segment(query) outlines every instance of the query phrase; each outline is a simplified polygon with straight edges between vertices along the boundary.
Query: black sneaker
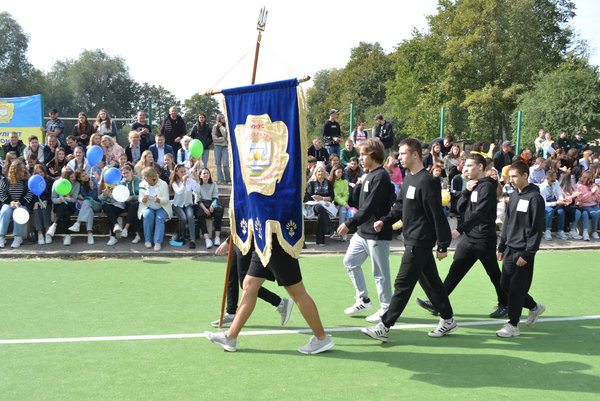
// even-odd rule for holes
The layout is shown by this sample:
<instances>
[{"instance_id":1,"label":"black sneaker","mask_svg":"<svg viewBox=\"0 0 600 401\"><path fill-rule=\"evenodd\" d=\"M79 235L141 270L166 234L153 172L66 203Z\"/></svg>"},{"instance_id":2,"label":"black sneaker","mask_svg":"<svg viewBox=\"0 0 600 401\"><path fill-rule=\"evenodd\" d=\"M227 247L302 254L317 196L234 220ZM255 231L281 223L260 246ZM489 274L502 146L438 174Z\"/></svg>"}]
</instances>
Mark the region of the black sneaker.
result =
<instances>
[{"instance_id":1,"label":"black sneaker","mask_svg":"<svg viewBox=\"0 0 600 401\"><path fill-rule=\"evenodd\" d=\"M508 309L506 306L498 305L496 310L492 312L489 316L491 318L497 319L500 318L504 318L508 316Z\"/></svg>"},{"instance_id":2,"label":"black sneaker","mask_svg":"<svg viewBox=\"0 0 600 401\"><path fill-rule=\"evenodd\" d=\"M189 244L189 249L195 249L196 247L195 241L190 241Z\"/></svg>"},{"instance_id":3,"label":"black sneaker","mask_svg":"<svg viewBox=\"0 0 600 401\"><path fill-rule=\"evenodd\" d=\"M419 298L416 298L416 303L421 307L425 309L431 313L432 315L437 316L439 315L439 312L431 302L432 301L427 300L423 300Z\"/></svg>"}]
</instances>

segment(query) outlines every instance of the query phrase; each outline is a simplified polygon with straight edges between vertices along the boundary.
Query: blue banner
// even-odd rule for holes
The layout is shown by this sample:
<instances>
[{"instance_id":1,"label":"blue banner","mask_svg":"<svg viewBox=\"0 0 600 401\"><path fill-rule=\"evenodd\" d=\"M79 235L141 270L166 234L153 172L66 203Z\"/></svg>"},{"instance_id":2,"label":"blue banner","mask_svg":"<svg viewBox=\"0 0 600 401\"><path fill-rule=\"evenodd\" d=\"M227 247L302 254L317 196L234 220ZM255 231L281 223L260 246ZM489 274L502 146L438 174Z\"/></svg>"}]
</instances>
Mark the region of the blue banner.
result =
<instances>
[{"instance_id":1,"label":"blue banner","mask_svg":"<svg viewBox=\"0 0 600 401\"><path fill-rule=\"evenodd\" d=\"M8 141L8 136L10 132L17 132L22 140L26 143L26 137L32 134L38 135L38 139L42 140L42 133L40 129L43 123L42 112L42 95L33 95L35 96L8 98L0 98L0 141L2 144Z\"/></svg>"},{"instance_id":2,"label":"blue banner","mask_svg":"<svg viewBox=\"0 0 600 401\"><path fill-rule=\"evenodd\" d=\"M253 243L264 265L268 263L271 253L272 235L277 235L279 243L287 253L297 258L301 252L304 234L302 207L305 185L305 157L306 151L302 93L298 86L298 80L289 80L224 90L226 116L230 134L231 163L233 171L233 188L230 207L232 237L245 255Z\"/></svg>"}]
</instances>

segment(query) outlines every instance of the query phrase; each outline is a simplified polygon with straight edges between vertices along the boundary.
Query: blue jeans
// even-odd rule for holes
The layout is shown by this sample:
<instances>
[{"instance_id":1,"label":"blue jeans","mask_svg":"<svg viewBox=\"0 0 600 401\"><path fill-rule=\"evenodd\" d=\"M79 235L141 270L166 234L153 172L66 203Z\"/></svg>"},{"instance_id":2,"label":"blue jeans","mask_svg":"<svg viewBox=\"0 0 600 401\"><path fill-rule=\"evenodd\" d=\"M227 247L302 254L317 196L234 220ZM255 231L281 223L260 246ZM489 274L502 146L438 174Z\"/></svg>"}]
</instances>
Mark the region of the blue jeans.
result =
<instances>
[{"instance_id":1,"label":"blue jeans","mask_svg":"<svg viewBox=\"0 0 600 401\"><path fill-rule=\"evenodd\" d=\"M220 182L224 181L229 182L231 181L229 167L228 147L215 145L214 148L214 153L217 175L217 181Z\"/></svg>"},{"instance_id":2,"label":"blue jeans","mask_svg":"<svg viewBox=\"0 0 600 401\"><path fill-rule=\"evenodd\" d=\"M589 219L591 219L591 232L595 232L599 229L600 215L600 207L596 206L580 206L579 208L582 213L583 223L583 227L584 231L587 231L589 227Z\"/></svg>"},{"instance_id":3,"label":"blue jeans","mask_svg":"<svg viewBox=\"0 0 600 401\"><path fill-rule=\"evenodd\" d=\"M335 144L337 145L328 145L327 144L326 149L330 156L333 154L338 154L336 155L340 156L341 150L341 148L339 144Z\"/></svg>"},{"instance_id":4,"label":"blue jeans","mask_svg":"<svg viewBox=\"0 0 600 401\"><path fill-rule=\"evenodd\" d=\"M12 219L13 213L16 209L12 208L9 204L3 204L0 213L0 235L3 236L7 234L9 224ZM23 237L25 225L23 224L18 224L13 221L13 227L14 225L13 232L14 236ZM24 207L20 207L24 209Z\"/></svg>"},{"instance_id":5,"label":"blue jeans","mask_svg":"<svg viewBox=\"0 0 600 401\"><path fill-rule=\"evenodd\" d=\"M165 223L168 218L168 214L163 208L155 209L148 208L143 211L143 228L144 232L145 242L152 242L152 235L154 231L154 244L162 244L164 239L165 227Z\"/></svg>"},{"instance_id":6,"label":"blue jeans","mask_svg":"<svg viewBox=\"0 0 600 401\"><path fill-rule=\"evenodd\" d=\"M558 228L557 226L558 231L563 231L565 224L565 211L563 207L559 206L548 206L545 207L546 219L546 230L551 230L552 226L552 219L555 213L557 215L558 223Z\"/></svg>"},{"instance_id":7,"label":"blue jeans","mask_svg":"<svg viewBox=\"0 0 600 401\"><path fill-rule=\"evenodd\" d=\"M208 168L209 153L209 149L205 148L202 155L201 159L204 167L207 168Z\"/></svg>"},{"instance_id":8,"label":"blue jeans","mask_svg":"<svg viewBox=\"0 0 600 401\"><path fill-rule=\"evenodd\" d=\"M175 214L179 218L178 231L178 240L181 241L185 238L185 234L186 222L187 224L189 233L190 241L195 241L195 224L194 205L187 205L182 207L177 206L173 206L173 210Z\"/></svg>"}]
</instances>

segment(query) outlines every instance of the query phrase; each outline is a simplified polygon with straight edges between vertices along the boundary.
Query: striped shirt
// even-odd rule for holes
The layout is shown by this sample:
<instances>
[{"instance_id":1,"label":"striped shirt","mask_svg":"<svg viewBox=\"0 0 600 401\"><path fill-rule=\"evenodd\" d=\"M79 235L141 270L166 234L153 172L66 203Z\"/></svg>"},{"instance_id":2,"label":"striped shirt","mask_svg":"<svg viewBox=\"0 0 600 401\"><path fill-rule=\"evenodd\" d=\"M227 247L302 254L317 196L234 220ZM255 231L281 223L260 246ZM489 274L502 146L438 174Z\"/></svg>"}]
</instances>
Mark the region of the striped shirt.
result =
<instances>
[{"instance_id":1,"label":"striped shirt","mask_svg":"<svg viewBox=\"0 0 600 401\"><path fill-rule=\"evenodd\" d=\"M32 200L33 196L32 192L28 189L27 180L21 180L15 184L9 184L7 177L0 180L0 201L3 204L9 204L13 201L18 201L22 204L28 205Z\"/></svg>"}]
</instances>

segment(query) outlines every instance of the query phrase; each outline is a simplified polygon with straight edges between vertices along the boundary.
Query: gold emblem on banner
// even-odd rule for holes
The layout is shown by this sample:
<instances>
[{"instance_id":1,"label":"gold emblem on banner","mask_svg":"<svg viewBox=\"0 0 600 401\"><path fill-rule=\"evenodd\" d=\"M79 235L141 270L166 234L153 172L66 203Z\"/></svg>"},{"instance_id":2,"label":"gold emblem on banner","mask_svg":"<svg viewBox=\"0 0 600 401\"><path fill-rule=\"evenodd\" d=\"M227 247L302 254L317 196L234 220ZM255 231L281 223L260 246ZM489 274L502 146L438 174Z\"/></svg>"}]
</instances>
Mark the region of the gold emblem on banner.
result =
<instances>
[{"instance_id":1,"label":"gold emblem on banner","mask_svg":"<svg viewBox=\"0 0 600 401\"><path fill-rule=\"evenodd\" d=\"M294 221L290 220L286 225L286 228L290 237L293 237L295 233L295 229L296 231L298 227L297 225Z\"/></svg>"},{"instance_id":2,"label":"gold emblem on banner","mask_svg":"<svg viewBox=\"0 0 600 401\"><path fill-rule=\"evenodd\" d=\"M247 232L247 230L248 225L245 219L242 219L240 223L240 227L242 228L242 232L245 236Z\"/></svg>"},{"instance_id":3,"label":"gold emblem on banner","mask_svg":"<svg viewBox=\"0 0 600 401\"><path fill-rule=\"evenodd\" d=\"M14 104L8 102L0 101L0 123L9 123L13 117L14 115Z\"/></svg>"},{"instance_id":4,"label":"gold emblem on banner","mask_svg":"<svg viewBox=\"0 0 600 401\"><path fill-rule=\"evenodd\" d=\"M289 154L286 153L288 140L288 130L286 125L283 121L272 122L268 114L258 115L248 115L245 125L239 124L235 129L239 158L243 180L248 193L256 192L268 196L273 195L277 183L281 180L289 159Z\"/></svg>"}]
</instances>

